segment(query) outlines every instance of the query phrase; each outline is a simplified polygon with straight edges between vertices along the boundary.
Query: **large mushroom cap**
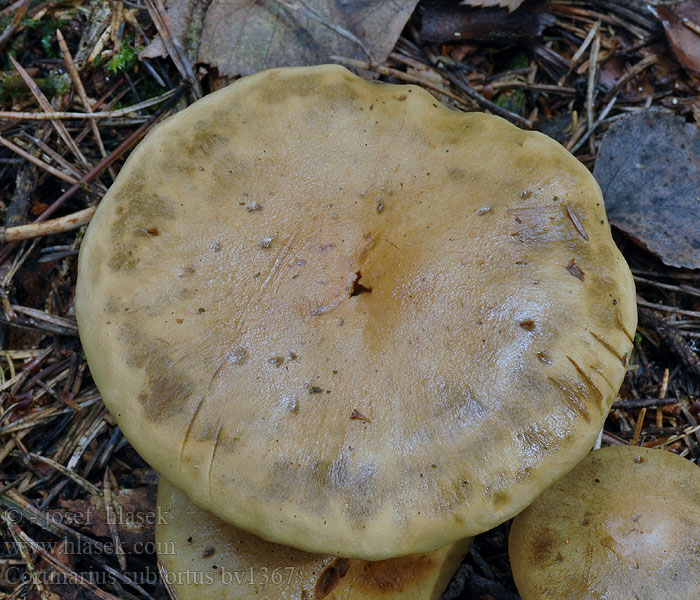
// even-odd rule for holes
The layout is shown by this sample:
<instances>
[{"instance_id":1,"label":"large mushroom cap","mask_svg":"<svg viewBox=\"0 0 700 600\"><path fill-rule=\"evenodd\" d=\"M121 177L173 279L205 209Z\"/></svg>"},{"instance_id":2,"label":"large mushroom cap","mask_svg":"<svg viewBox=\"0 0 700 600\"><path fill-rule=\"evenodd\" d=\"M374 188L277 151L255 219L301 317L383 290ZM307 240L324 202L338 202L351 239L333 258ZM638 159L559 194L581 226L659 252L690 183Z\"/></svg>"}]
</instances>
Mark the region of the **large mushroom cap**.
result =
<instances>
[{"instance_id":1,"label":"large mushroom cap","mask_svg":"<svg viewBox=\"0 0 700 600\"><path fill-rule=\"evenodd\" d=\"M161 477L158 492L158 503L162 517L156 525L156 547L169 581L177 591L180 600L305 600L438 600L471 545L471 539L461 540L431 552L374 562L309 553L271 543L223 522L195 505L171 484Z\"/></svg>"},{"instance_id":2,"label":"large mushroom cap","mask_svg":"<svg viewBox=\"0 0 700 600\"><path fill-rule=\"evenodd\" d=\"M523 600L658 600L662 598L677 600L698 600L700 596L700 468L689 461L669 452L628 446L606 448L592 453L563 478L547 490L529 507L515 518L509 538L509 550L515 582Z\"/></svg>"},{"instance_id":3,"label":"large mushroom cap","mask_svg":"<svg viewBox=\"0 0 700 600\"><path fill-rule=\"evenodd\" d=\"M498 117L451 111L418 87L369 83L336 66L271 70L244 78L196 103L159 126L134 151L96 213L82 244L76 307L81 336L95 382L127 438L153 466L203 508L266 539L314 552L375 560L425 551L486 530L515 514L588 453L621 382L636 323L633 283L627 266L612 240L599 187L585 167L545 135L521 131Z\"/></svg>"}]
</instances>

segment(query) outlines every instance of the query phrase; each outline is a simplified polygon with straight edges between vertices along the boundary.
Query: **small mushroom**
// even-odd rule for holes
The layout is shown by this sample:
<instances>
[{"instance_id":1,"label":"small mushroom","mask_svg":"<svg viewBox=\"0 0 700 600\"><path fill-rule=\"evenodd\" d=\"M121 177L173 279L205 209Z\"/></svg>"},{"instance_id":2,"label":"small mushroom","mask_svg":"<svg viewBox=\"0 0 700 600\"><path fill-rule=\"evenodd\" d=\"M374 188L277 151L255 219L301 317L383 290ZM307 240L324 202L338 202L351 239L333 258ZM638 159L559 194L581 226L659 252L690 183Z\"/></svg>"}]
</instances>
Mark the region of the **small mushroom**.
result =
<instances>
[{"instance_id":1,"label":"small mushroom","mask_svg":"<svg viewBox=\"0 0 700 600\"><path fill-rule=\"evenodd\" d=\"M164 516L156 525L156 545L159 558L165 569L167 578L176 590L181 600L257 600L261 598L307 600L438 600L471 545L471 539L461 540L432 552L375 562L308 553L268 542L225 523L196 506L170 483L160 478L158 493L159 514Z\"/></svg>"},{"instance_id":2,"label":"small mushroom","mask_svg":"<svg viewBox=\"0 0 700 600\"><path fill-rule=\"evenodd\" d=\"M76 308L80 334L95 384L126 437L147 461L198 504L224 520L275 542L313 552L374 560L429 551L486 530L514 515L585 456L593 444L622 380L636 322L634 279L612 239L599 187L587 169L550 137L520 130L497 116L451 111L419 87L369 83L337 65L272 70L245 77L193 104L155 128L129 157L86 232L80 253ZM287 357L292 351L298 359L270 364L270 357ZM275 241L262 250L258 242L271 235ZM143 228L157 228L159 236L143 235ZM247 210L256 201L263 210Z\"/></svg>"},{"instance_id":3,"label":"small mushroom","mask_svg":"<svg viewBox=\"0 0 700 600\"><path fill-rule=\"evenodd\" d=\"M523 600L658 600L662 598L677 600L698 600L700 596L700 468L689 461L669 452L630 446L618 446L593 452L569 473L547 490L514 520L509 539L509 550L514 579Z\"/></svg>"}]
</instances>

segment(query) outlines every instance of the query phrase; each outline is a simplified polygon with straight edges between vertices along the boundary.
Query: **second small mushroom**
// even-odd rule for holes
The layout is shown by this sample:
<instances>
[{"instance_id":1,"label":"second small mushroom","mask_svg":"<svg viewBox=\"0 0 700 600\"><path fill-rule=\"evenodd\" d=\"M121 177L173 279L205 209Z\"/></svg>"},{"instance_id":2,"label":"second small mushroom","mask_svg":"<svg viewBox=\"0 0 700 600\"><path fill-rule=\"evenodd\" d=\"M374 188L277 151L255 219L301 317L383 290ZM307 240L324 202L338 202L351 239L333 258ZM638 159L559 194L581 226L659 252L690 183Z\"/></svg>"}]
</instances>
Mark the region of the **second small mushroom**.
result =
<instances>
[{"instance_id":1,"label":"second small mushroom","mask_svg":"<svg viewBox=\"0 0 700 600\"><path fill-rule=\"evenodd\" d=\"M687 600L698 600L700 596L700 468L688 460L666 451L619 445L592 452L575 468L546 491L514 520L509 538L509 551L514 578L523 600Z\"/></svg>"}]
</instances>

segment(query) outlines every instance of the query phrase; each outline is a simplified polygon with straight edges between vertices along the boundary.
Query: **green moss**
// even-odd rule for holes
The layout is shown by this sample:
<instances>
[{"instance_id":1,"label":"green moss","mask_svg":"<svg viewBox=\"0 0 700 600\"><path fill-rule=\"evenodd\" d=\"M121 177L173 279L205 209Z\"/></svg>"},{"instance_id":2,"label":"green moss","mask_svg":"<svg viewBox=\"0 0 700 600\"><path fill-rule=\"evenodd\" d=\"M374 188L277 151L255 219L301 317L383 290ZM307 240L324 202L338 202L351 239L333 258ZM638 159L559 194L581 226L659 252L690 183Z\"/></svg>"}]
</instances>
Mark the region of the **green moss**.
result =
<instances>
[{"instance_id":1,"label":"green moss","mask_svg":"<svg viewBox=\"0 0 700 600\"><path fill-rule=\"evenodd\" d=\"M56 39L56 33L57 29L66 27L67 23L73 19L79 12L78 7L64 10L60 19L51 18L45 14L43 18L35 19L26 17L21 21L15 34L6 48L5 58L2 62L2 68L11 68L8 57L11 56L16 57L21 56L24 50L28 47L35 49L36 53L48 58L58 58L60 54ZM13 15L10 15L0 21L0 31L4 30L7 25L12 21ZM41 5L41 1L33 2L30 8Z\"/></svg>"},{"instance_id":2,"label":"green moss","mask_svg":"<svg viewBox=\"0 0 700 600\"><path fill-rule=\"evenodd\" d=\"M115 74L125 71L133 67L138 57L139 49L135 48L134 45L133 37L126 37L122 42L119 52L109 59L106 65L107 70Z\"/></svg>"},{"instance_id":3,"label":"green moss","mask_svg":"<svg viewBox=\"0 0 700 600\"><path fill-rule=\"evenodd\" d=\"M530 66L530 60L526 52L520 51L511 56L506 63L505 68L507 70L515 70L523 68Z\"/></svg>"},{"instance_id":4,"label":"green moss","mask_svg":"<svg viewBox=\"0 0 700 600\"><path fill-rule=\"evenodd\" d=\"M24 82L21 77L15 74L10 72L6 73L0 73L0 101L4 101L21 99L30 95L29 89ZM67 92L70 88L71 84L69 79L66 75L55 72L51 72L47 77L34 79L41 90L47 97L52 97Z\"/></svg>"},{"instance_id":5,"label":"green moss","mask_svg":"<svg viewBox=\"0 0 700 600\"><path fill-rule=\"evenodd\" d=\"M521 90L517 89L507 91L500 94L496 97L495 102L498 105L514 113L522 115L524 113L526 105L526 100L525 93Z\"/></svg>"}]
</instances>

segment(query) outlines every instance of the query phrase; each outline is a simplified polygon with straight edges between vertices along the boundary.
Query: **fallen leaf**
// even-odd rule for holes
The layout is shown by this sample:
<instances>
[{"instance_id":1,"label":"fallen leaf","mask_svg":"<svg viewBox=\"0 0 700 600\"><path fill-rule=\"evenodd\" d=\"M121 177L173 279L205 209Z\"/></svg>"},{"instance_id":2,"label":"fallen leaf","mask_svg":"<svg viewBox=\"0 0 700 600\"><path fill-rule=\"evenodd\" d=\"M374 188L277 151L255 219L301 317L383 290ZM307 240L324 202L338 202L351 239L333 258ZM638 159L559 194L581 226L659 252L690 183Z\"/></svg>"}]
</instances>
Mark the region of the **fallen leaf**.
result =
<instances>
[{"instance_id":1,"label":"fallen leaf","mask_svg":"<svg viewBox=\"0 0 700 600\"><path fill-rule=\"evenodd\" d=\"M57 576L56 569L45 558L41 558L36 565L38 577L42 582L49 593L41 594L36 586L31 586L25 600L77 600L80 591L79 587L70 582L61 582L61 577ZM76 554L75 547L71 547L71 543L65 537L56 544L48 544L45 549L55 558L69 569L74 571Z\"/></svg>"},{"instance_id":2,"label":"fallen leaf","mask_svg":"<svg viewBox=\"0 0 700 600\"><path fill-rule=\"evenodd\" d=\"M359 39L366 50L380 63L386 60L418 0L371 0L350 2L346 0L261 0L254 2L250 0L213 0L205 16L198 56L199 61L217 67L220 74L229 76L250 74L268 68L292 65L310 65L331 62L334 55L366 60L365 51L347 33Z\"/></svg>"},{"instance_id":3,"label":"fallen leaf","mask_svg":"<svg viewBox=\"0 0 700 600\"><path fill-rule=\"evenodd\" d=\"M625 69L625 60L620 56L613 56L600 64L598 74L599 86L606 92L615 86L620 78L624 75Z\"/></svg>"},{"instance_id":4,"label":"fallen leaf","mask_svg":"<svg viewBox=\"0 0 700 600\"><path fill-rule=\"evenodd\" d=\"M602 189L610 222L670 266L700 269L700 230L698 218L700 212L700 131L696 125L686 123L684 119L662 110L649 110L632 114L617 121L604 136L593 173Z\"/></svg>"},{"instance_id":5,"label":"fallen leaf","mask_svg":"<svg viewBox=\"0 0 700 600\"><path fill-rule=\"evenodd\" d=\"M60 562L69 568L73 568L75 563L75 557L74 552L68 540L64 537L49 553ZM43 558L40 564L41 568L51 568L50 563Z\"/></svg>"},{"instance_id":6,"label":"fallen leaf","mask_svg":"<svg viewBox=\"0 0 700 600\"><path fill-rule=\"evenodd\" d=\"M696 101L691 104L691 110L696 125L700 126L700 101Z\"/></svg>"},{"instance_id":7,"label":"fallen leaf","mask_svg":"<svg viewBox=\"0 0 700 600\"><path fill-rule=\"evenodd\" d=\"M50 591L43 595L38 590L36 586L31 587L26 597L26 600L73 600L77 599L80 590L75 584L49 584L53 575L52 570L41 570L36 574L44 584L44 588L48 587Z\"/></svg>"},{"instance_id":8,"label":"fallen leaf","mask_svg":"<svg viewBox=\"0 0 700 600\"><path fill-rule=\"evenodd\" d=\"M524 0L464 0L459 4L475 7L496 7L507 8L510 13L520 7Z\"/></svg>"},{"instance_id":9,"label":"fallen leaf","mask_svg":"<svg viewBox=\"0 0 700 600\"><path fill-rule=\"evenodd\" d=\"M549 25L554 24L554 17L548 10L548 0L526 0L514 14L503 8L489 7L478 8L456 4L447 0L427 0L419 5L420 22L419 31L423 41L438 43L472 40L501 43L535 38ZM497 0L474 0L478 2L494 2ZM501 0L514 4L511 0Z\"/></svg>"},{"instance_id":10,"label":"fallen leaf","mask_svg":"<svg viewBox=\"0 0 700 600\"><path fill-rule=\"evenodd\" d=\"M693 75L700 76L700 0L689 0L675 4L649 6L649 10L658 18L662 25L671 48L681 66Z\"/></svg>"},{"instance_id":11,"label":"fallen leaf","mask_svg":"<svg viewBox=\"0 0 700 600\"><path fill-rule=\"evenodd\" d=\"M157 486L147 486L133 489L121 489L118 494L112 494L116 505L113 516L122 543L127 552L135 547L140 547L153 538L156 522L161 516L156 509ZM52 518L84 533L97 537L110 538L111 536L102 498L90 495L88 499L60 500L62 510L52 511Z\"/></svg>"}]
</instances>

